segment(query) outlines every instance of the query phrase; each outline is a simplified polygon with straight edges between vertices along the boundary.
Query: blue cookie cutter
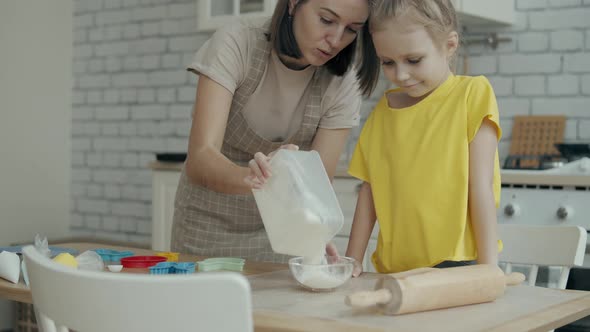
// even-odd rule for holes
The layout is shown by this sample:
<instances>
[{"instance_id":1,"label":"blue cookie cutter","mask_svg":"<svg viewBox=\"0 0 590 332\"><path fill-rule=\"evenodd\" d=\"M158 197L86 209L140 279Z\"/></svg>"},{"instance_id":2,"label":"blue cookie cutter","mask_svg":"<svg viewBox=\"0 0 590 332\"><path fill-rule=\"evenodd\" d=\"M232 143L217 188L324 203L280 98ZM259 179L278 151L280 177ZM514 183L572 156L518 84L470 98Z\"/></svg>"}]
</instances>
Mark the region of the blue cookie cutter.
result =
<instances>
[{"instance_id":1,"label":"blue cookie cutter","mask_svg":"<svg viewBox=\"0 0 590 332\"><path fill-rule=\"evenodd\" d=\"M101 256L102 260L105 262L120 264L120 259L123 258L132 256L135 254L131 251L120 251L109 249L100 248L98 249L93 249L97 254Z\"/></svg>"},{"instance_id":2,"label":"blue cookie cutter","mask_svg":"<svg viewBox=\"0 0 590 332\"><path fill-rule=\"evenodd\" d=\"M195 263L189 262L161 262L149 268L150 274L189 274L195 272Z\"/></svg>"}]
</instances>

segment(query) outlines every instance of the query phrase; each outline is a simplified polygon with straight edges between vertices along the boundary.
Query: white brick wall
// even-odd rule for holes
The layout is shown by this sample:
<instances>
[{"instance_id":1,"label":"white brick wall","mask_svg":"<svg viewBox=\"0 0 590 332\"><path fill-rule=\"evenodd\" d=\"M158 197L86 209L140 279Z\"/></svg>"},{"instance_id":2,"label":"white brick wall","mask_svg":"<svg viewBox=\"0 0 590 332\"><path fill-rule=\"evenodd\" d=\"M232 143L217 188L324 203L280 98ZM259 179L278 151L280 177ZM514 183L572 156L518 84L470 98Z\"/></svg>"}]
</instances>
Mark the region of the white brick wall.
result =
<instances>
[{"instance_id":1,"label":"white brick wall","mask_svg":"<svg viewBox=\"0 0 590 332\"><path fill-rule=\"evenodd\" d=\"M545 82L545 77L538 75L532 75L528 76L518 76L514 78L515 82L515 94L518 96L526 96L543 95L546 93Z\"/></svg>"},{"instance_id":2,"label":"white brick wall","mask_svg":"<svg viewBox=\"0 0 590 332\"><path fill-rule=\"evenodd\" d=\"M485 74L494 87L498 100L504 134L499 150L503 159L509 151L513 115L547 115L562 114L567 116L565 139L569 141L589 141L590 135L590 59L590 0L516 0L515 8L517 21L513 27L503 28L482 28L471 31L477 33L497 32L501 37L511 37L512 41L500 45L496 51L486 47L470 47L470 61L478 64L470 66L470 75ZM498 64L498 71L490 71L491 66L480 67L480 58L497 58Z\"/></svg>"},{"instance_id":3,"label":"white brick wall","mask_svg":"<svg viewBox=\"0 0 590 332\"><path fill-rule=\"evenodd\" d=\"M197 77L185 71L195 52L211 34L196 32L196 0L76 0L74 23L74 73L72 145L72 232L81 236L92 236L146 244L150 242L151 224L151 172L146 168L156 152L186 151ZM504 135L500 145L501 156L509 150L513 115L567 114L566 136L567 140L590 140L590 31L590 0L515 0L517 22L509 28L469 29L472 33L497 32L503 37L513 38L511 42L501 43L496 51L482 45L469 46L469 75L487 75L494 87L498 98ZM361 120L365 120L375 103L389 85L383 77L374 95L363 104ZM362 127L353 130L342 158L343 163L349 158Z\"/></svg>"},{"instance_id":4,"label":"white brick wall","mask_svg":"<svg viewBox=\"0 0 590 332\"><path fill-rule=\"evenodd\" d=\"M150 243L151 221L151 174L147 167L148 162L154 160L154 152L185 151L190 127L189 119L195 94L195 80L183 67L209 35L196 33L196 0L76 0L74 18L74 73L72 145L72 230L74 234L145 243Z\"/></svg>"}]
</instances>

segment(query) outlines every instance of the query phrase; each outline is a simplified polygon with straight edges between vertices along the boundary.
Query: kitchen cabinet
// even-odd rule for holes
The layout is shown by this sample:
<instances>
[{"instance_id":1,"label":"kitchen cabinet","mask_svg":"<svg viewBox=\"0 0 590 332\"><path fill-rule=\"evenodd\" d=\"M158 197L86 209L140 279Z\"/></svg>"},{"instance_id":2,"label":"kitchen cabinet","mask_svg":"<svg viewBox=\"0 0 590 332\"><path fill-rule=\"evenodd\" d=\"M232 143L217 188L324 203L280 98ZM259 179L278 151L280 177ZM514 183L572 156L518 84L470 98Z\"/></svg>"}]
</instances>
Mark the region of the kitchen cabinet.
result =
<instances>
[{"instance_id":1,"label":"kitchen cabinet","mask_svg":"<svg viewBox=\"0 0 590 332\"><path fill-rule=\"evenodd\" d=\"M234 21L238 17L270 17L272 14L277 1L273 0L198 0L197 13L197 27L199 31L212 31ZM469 26L478 25L510 25L514 23L514 12L515 0L498 0L494 1L482 0L452 0L458 14L461 25Z\"/></svg>"},{"instance_id":2,"label":"kitchen cabinet","mask_svg":"<svg viewBox=\"0 0 590 332\"><path fill-rule=\"evenodd\" d=\"M200 31L212 31L234 21L238 17L252 18L257 17L271 17L277 0L198 0L197 13L197 29Z\"/></svg>"},{"instance_id":3,"label":"kitchen cabinet","mask_svg":"<svg viewBox=\"0 0 590 332\"><path fill-rule=\"evenodd\" d=\"M151 247L153 250L166 251L170 251L170 244L172 221L174 210L174 200L180 176L180 165L177 169L163 167L157 168L153 168L152 185L152 236Z\"/></svg>"},{"instance_id":4,"label":"kitchen cabinet","mask_svg":"<svg viewBox=\"0 0 590 332\"><path fill-rule=\"evenodd\" d=\"M172 222L174 207L174 201L182 164L153 162L150 166L152 170L152 237L151 246L152 250L166 251L170 250L170 242ZM352 221L356 204L359 186L361 181L350 177L341 173L334 178L333 185L344 216L344 224L341 230L334 238L334 243L341 254L345 253L348 242ZM370 256L376 248L376 242L378 230L377 224L370 239L363 263L363 270L373 272L374 270L370 261Z\"/></svg>"},{"instance_id":5,"label":"kitchen cabinet","mask_svg":"<svg viewBox=\"0 0 590 332\"><path fill-rule=\"evenodd\" d=\"M452 0L459 18L459 22L462 26L491 25L510 25L514 24L515 18L514 7L515 9L515 0L497 0L493 1L485 0Z\"/></svg>"}]
</instances>

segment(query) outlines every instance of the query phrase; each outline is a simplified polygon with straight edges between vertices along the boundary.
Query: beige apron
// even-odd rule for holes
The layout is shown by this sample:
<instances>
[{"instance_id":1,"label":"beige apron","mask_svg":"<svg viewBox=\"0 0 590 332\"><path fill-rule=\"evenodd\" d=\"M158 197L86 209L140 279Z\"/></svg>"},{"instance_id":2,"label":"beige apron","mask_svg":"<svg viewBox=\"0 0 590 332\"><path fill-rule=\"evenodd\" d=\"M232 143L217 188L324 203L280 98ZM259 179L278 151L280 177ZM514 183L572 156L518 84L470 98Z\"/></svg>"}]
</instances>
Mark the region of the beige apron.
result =
<instances>
[{"instance_id":1,"label":"beige apron","mask_svg":"<svg viewBox=\"0 0 590 332\"><path fill-rule=\"evenodd\" d=\"M286 262L288 256L274 253L271 247L258 210L253 195L239 195L219 193L190 183L183 167L175 200L175 208L172 232L171 249L178 252L206 256L226 256L239 257L259 261ZM321 96L320 77L323 70L317 69L312 79L310 97L305 108L301 127L293 136L283 142L271 142L257 135L248 125L241 111L259 83L269 60L271 45L264 34L259 34L251 60L251 66L243 83L234 94L221 152L232 161L241 166L246 166L256 152L260 151L267 154L284 144L291 143L298 145L302 150L309 150L320 120L320 106Z\"/></svg>"}]
</instances>

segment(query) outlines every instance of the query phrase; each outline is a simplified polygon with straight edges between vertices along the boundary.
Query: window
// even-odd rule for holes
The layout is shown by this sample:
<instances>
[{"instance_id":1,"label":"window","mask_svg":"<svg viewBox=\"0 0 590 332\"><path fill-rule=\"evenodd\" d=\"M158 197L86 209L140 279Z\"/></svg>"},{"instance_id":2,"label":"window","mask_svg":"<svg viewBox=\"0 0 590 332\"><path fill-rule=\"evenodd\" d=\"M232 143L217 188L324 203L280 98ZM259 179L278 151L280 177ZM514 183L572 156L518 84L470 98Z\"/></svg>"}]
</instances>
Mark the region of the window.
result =
<instances>
[{"instance_id":1,"label":"window","mask_svg":"<svg viewBox=\"0 0 590 332\"><path fill-rule=\"evenodd\" d=\"M271 16L277 0L198 0L197 13L197 27L199 31L209 31L214 30L228 23L233 21L238 17L246 17Z\"/></svg>"}]
</instances>

